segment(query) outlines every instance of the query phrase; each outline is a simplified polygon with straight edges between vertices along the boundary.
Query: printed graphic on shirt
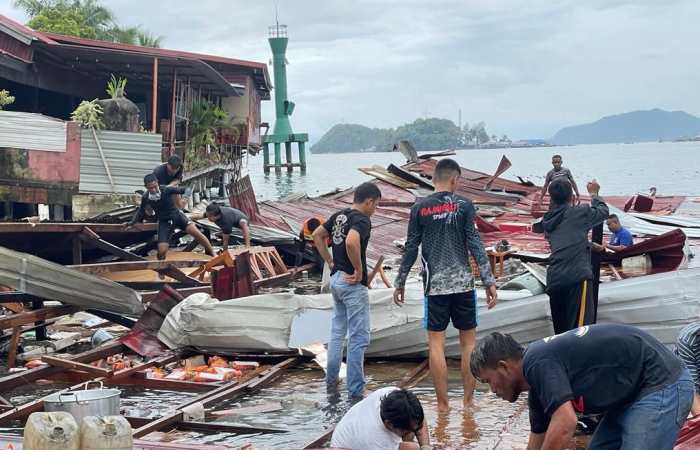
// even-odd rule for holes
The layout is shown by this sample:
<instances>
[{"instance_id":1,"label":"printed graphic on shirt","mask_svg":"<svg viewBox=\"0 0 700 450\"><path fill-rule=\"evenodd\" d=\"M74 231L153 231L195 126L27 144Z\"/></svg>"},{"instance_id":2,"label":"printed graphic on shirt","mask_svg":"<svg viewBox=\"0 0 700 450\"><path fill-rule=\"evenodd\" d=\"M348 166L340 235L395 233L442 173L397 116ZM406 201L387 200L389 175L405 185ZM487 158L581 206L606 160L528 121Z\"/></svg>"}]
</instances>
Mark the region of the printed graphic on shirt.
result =
<instances>
[{"instance_id":1,"label":"printed graphic on shirt","mask_svg":"<svg viewBox=\"0 0 700 450\"><path fill-rule=\"evenodd\" d=\"M481 238L475 225L476 215L473 204L466 198L447 192L438 192L427 197L412 207L410 217L408 234L401 266L394 285L398 288L403 288L409 272L418 255L418 247L422 245L421 260L425 295L445 295L466 292L474 289L474 278L469 257L470 253L478 266L484 285L489 286L495 283Z\"/></svg>"},{"instance_id":2,"label":"printed graphic on shirt","mask_svg":"<svg viewBox=\"0 0 700 450\"><path fill-rule=\"evenodd\" d=\"M343 244L347 236L344 232L347 221L347 216L341 213L337 215L332 229L332 240L335 245Z\"/></svg>"}]
</instances>

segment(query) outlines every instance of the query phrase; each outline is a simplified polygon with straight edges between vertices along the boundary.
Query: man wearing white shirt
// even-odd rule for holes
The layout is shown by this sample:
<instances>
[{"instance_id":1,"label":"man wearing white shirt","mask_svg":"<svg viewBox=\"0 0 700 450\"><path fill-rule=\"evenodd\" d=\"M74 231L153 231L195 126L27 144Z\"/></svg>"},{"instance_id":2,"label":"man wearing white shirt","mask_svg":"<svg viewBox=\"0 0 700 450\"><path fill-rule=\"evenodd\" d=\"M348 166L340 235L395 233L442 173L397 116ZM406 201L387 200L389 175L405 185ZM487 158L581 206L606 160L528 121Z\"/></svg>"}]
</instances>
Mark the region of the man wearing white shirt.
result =
<instances>
[{"instance_id":1,"label":"man wearing white shirt","mask_svg":"<svg viewBox=\"0 0 700 450\"><path fill-rule=\"evenodd\" d=\"M336 426L331 442L331 447L352 450L430 450L428 429L420 402L414 394L407 390L393 387L388 387L376 391L352 407Z\"/></svg>"}]
</instances>

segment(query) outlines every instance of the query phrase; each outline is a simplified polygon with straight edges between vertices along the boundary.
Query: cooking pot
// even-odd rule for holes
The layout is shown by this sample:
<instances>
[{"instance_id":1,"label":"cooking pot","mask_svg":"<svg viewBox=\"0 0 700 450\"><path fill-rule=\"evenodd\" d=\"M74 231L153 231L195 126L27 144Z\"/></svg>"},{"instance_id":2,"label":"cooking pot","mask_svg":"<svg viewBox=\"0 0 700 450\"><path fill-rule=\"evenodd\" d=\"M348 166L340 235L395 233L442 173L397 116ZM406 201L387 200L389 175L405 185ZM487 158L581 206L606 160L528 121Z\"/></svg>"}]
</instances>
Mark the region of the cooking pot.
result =
<instances>
[{"instance_id":1,"label":"cooking pot","mask_svg":"<svg viewBox=\"0 0 700 450\"><path fill-rule=\"evenodd\" d=\"M79 427L84 417L101 415L106 416L112 416L119 415L120 401L120 389L104 389L102 382L87 382L83 391L61 392L49 395L43 399L45 412L54 412L61 411L70 413L75 419ZM88 390L88 386L92 383L100 383L100 389Z\"/></svg>"}]
</instances>

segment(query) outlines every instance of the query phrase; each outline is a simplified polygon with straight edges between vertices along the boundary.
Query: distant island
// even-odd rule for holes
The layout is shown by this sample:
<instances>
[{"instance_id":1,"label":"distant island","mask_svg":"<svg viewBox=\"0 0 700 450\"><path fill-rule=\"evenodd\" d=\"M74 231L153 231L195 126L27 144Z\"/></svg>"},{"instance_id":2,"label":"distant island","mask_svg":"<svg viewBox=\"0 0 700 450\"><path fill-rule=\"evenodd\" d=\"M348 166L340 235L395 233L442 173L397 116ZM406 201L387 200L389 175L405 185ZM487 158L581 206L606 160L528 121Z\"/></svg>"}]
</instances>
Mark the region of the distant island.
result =
<instances>
[{"instance_id":1,"label":"distant island","mask_svg":"<svg viewBox=\"0 0 700 450\"><path fill-rule=\"evenodd\" d=\"M683 141L692 139L700 134L700 118L694 116L682 111L676 111L670 112L659 109L653 109L646 111L635 111L617 115L603 117L595 122L587 124L567 127L557 132L550 142L559 145L649 142L656 141Z\"/></svg>"},{"instance_id":2,"label":"distant island","mask_svg":"<svg viewBox=\"0 0 700 450\"><path fill-rule=\"evenodd\" d=\"M363 152L374 152L391 151L395 143L401 140L409 140L418 151L437 151L449 149L482 147L487 145L508 147L511 143L507 136L498 137L494 135L490 136L486 131L484 122L477 123L472 126L466 124L461 128L449 119L431 118L419 118L413 122L394 128L385 129L371 128L356 124L339 124L332 127L320 140L310 147L310 151L315 154L332 153Z\"/></svg>"}]
</instances>

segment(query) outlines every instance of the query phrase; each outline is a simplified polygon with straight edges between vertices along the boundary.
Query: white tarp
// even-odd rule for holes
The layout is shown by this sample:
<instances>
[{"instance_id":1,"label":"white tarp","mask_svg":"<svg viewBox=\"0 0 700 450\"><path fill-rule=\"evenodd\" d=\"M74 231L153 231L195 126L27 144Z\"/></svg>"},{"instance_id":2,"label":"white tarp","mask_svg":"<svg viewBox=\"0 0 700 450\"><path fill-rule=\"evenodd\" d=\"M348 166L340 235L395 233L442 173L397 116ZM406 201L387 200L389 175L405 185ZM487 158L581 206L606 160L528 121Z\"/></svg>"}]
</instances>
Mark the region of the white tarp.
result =
<instances>
[{"instance_id":1,"label":"white tarp","mask_svg":"<svg viewBox=\"0 0 700 450\"><path fill-rule=\"evenodd\" d=\"M183 306L180 311L180 321L176 324L168 317L159 334L165 337L171 348L190 345L214 350L223 349L234 351L285 351L292 347L290 340L328 342L333 298L328 294L312 296L288 294L271 294L254 296L216 303ZM606 283L600 286L598 322L625 323L646 330L666 345L672 346L680 329L700 316L700 268L677 271ZM428 351L427 335L423 327L423 296L420 283L412 281L407 284L405 305L402 309L393 304L392 289L370 289L371 325L371 342L366 353L367 357L426 356ZM544 295L532 296L526 291L499 291L499 304L491 310L486 309L484 291L478 290L479 314L478 338L495 331L511 334L518 342L526 345L533 341L553 334L548 296ZM446 349L446 355L453 357L459 356L459 336L455 329L448 327ZM296 328L305 336L293 337L292 328Z\"/></svg>"}]
</instances>

